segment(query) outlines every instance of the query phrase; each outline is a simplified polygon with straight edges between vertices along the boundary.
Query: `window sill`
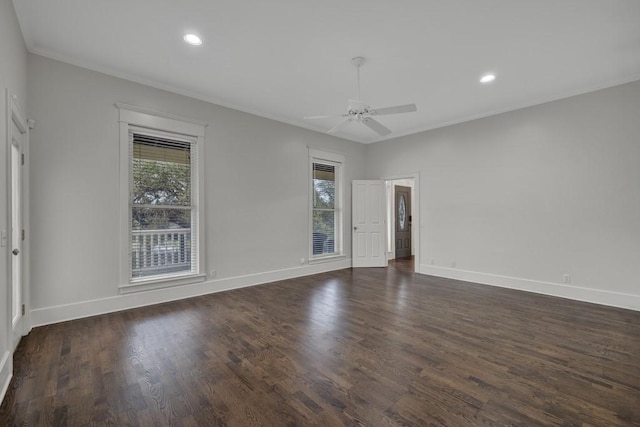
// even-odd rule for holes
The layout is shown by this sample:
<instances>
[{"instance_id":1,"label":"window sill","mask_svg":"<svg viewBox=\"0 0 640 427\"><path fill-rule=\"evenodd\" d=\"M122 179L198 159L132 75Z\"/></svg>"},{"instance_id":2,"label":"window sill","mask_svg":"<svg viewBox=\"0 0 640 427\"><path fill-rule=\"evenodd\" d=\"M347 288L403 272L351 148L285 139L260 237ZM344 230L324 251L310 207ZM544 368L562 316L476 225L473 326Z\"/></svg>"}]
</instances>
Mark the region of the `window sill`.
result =
<instances>
[{"instance_id":1,"label":"window sill","mask_svg":"<svg viewBox=\"0 0 640 427\"><path fill-rule=\"evenodd\" d=\"M132 293L165 288L184 285L199 283L206 280L206 274L187 274L185 275L179 275L160 278L152 278L138 279L133 281L128 284L119 286L119 294L125 294Z\"/></svg>"},{"instance_id":2,"label":"window sill","mask_svg":"<svg viewBox=\"0 0 640 427\"><path fill-rule=\"evenodd\" d=\"M342 254L338 254L340 255L331 255L319 257L311 258L308 260L308 264L312 265L315 264L325 263L329 262L338 261L346 259L346 255Z\"/></svg>"}]
</instances>

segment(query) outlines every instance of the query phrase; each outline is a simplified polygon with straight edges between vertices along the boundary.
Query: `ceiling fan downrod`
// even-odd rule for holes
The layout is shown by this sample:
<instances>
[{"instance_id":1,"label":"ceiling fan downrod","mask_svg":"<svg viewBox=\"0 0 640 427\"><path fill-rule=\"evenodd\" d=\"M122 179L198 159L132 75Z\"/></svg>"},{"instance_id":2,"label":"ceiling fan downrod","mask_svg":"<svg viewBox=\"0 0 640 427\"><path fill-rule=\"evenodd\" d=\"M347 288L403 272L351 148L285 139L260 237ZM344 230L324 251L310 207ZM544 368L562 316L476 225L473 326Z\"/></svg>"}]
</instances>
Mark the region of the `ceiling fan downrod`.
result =
<instances>
[{"instance_id":1,"label":"ceiling fan downrod","mask_svg":"<svg viewBox=\"0 0 640 427\"><path fill-rule=\"evenodd\" d=\"M361 98L360 93L360 67L364 64L365 60L365 58L361 56L357 56L353 58L352 57L352 62L357 68L357 99L359 102Z\"/></svg>"}]
</instances>

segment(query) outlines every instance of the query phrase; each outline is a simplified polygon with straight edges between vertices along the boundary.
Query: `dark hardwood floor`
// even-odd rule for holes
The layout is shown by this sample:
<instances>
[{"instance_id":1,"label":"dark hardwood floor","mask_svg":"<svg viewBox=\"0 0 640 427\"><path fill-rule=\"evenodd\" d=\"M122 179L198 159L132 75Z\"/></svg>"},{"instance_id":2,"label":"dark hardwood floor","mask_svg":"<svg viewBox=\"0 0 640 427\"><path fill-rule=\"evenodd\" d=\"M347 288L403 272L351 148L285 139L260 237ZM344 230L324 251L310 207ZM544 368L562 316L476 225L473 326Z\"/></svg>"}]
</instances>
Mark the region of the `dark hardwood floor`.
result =
<instances>
[{"instance_id":1,"label":"dark hardwood floor","mask_svg":"<svg viewBox=\"0 0 640 427\"><path fill-rule=\"evenodd\" d=\"M0 411L0 426L13 425L251 426L338 425L391 426L399 425L440 426L640 426L640 313L516 291L420 275L396 268L344 270L37 328L21 342L15 355L16 372Z\"/></svg>"},{"instance_id":2,"label":"dark hardwood floor","mask_svg":"<svg viewBox=\"0 0 640 427\"><path fill-rule=\"evenodd\" d=\"M398 258L388 261L388 268L395 270L399 270L409 272L415 272L414 255L406 258Z\"/></svg>"}]
</instances>

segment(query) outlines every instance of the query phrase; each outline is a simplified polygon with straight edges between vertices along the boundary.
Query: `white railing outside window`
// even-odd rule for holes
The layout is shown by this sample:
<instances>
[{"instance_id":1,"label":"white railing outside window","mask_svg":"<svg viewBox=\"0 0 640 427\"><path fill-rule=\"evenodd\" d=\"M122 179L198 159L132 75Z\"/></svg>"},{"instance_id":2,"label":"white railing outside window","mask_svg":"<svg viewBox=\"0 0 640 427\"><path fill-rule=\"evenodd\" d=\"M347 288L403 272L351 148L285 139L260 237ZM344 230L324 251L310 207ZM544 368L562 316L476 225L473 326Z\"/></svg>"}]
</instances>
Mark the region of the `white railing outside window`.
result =
<instances>
[{"instance_id":1,"label":"white railing outside window","mask_svg":"<svg viewBox=\"0 0 640 427\"><path fill-rule=\"evenodd\" d=\"M131 265L132 277L142 277L151 275L173 273L191 270L191 229L185 228L183 229L145 230L132 230L131 255Z\"/></svg>"}]
</instances>

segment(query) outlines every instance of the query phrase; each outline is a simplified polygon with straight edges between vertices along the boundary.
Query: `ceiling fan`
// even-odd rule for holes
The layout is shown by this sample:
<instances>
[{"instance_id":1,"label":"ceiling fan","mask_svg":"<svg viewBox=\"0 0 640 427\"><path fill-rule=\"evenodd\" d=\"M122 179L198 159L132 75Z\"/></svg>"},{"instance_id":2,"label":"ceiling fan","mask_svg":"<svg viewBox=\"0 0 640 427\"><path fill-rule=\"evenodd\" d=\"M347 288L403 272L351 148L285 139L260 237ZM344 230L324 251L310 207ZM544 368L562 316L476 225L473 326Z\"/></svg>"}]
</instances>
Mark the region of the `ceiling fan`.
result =
<instances>
[{"instance_id":1,"label":"ceiling fan","mask_svg":"<svg viewBox=\"0 0 640 427\"><path fill-rule=\"evenodd\" d=\"M375 116L414 112L418 110L415 104L410 104L372 109L360 100L360 68L365 61L364 57L359 56L352 58L352 63L357 67L357 100L349 100L348 108L346 114L311 116L303 117L308 120L341 117L344 119L328 131L328 133L335 133L347 124L355 121L363 124L382 136L388 136L392 131L373 118Z\"/></svg>"}]
</instances>

